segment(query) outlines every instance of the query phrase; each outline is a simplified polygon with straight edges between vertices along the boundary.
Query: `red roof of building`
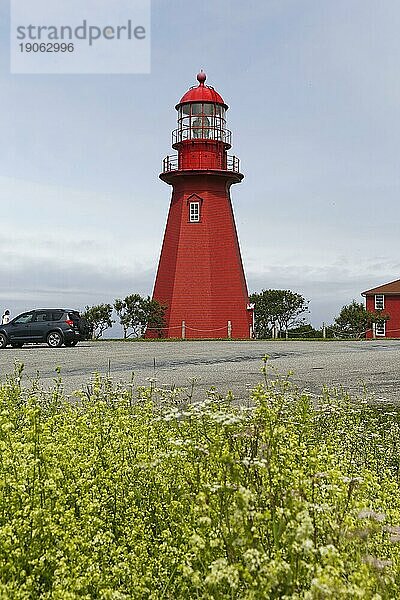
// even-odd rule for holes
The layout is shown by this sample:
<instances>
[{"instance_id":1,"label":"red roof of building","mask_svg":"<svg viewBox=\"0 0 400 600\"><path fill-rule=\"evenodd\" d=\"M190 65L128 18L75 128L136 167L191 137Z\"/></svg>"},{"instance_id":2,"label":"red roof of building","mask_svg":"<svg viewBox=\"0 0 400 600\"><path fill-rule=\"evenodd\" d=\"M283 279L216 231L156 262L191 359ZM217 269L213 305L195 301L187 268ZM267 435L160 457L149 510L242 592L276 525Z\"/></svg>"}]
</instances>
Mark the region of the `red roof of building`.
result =
<instances>
[{"instance_id":1,"label":"red roof of building","mask_svg":"<svg viewBox=\"0 0 400 600\"><path fill-rule=\"evenodd\" d=\"M400 295L400 279L388 283L366 291L361 293L364 296L368 295L383 294Z\"/></svg>"},{"instance_id":2,"label":"red roof of building","mask_svg":"<svg viewBox=\"0 0 400 600\"><path fill-rule=\"evenodd\" d=\"M197 87L193 87L188 90L181 99L177 106L184 103L193 102L204 102L217 103L222 105L226 108L228 108L220 94L212 87L204 84L206 78L206 74L201 70L197 77L199 84Z\"/></svg>"}]
</instances>

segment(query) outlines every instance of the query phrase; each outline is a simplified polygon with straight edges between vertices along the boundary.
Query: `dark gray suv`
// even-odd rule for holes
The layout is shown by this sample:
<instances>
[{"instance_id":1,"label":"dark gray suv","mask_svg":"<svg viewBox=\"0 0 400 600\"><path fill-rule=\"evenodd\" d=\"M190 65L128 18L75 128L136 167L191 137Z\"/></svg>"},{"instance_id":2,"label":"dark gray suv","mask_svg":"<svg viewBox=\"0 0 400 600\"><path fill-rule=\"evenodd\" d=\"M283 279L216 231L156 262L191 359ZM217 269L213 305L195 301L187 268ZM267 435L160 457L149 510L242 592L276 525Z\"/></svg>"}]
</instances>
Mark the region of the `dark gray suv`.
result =
<instances>
[{"instance_id":1,"label":"dark gray suv","mask_svg":"<svg viewBox=\"0 0 400 600\"><path fill-rule=\"evenodd\" d=\"M19 315L10 321L8 324L0 326L0 349L4 348L9 344L15 348L20 348L26 343L42 343L46 342L51 347L55 348L63 345L68 346L75 346L78 341L89 339L90 335L90 329L86 320L82 319L78 311L66 309L36 309Z\"/></svg>"}]
</instances>

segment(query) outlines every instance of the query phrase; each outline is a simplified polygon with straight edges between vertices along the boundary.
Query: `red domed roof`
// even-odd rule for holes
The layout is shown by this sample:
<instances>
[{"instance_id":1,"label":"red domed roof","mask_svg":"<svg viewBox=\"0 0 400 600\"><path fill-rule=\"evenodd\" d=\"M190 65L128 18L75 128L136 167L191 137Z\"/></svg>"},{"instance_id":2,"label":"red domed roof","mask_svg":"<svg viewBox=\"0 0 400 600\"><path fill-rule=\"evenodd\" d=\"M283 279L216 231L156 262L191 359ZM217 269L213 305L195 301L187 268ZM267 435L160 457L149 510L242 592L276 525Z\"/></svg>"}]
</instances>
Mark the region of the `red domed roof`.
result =
<instances>
[{"instance_id":1,"label":"red domed roof","mask_svg":"<svg viewBox=\"0 0 400 600\"><path fill-rule=\"evenodd\" d=\"M206 78L206 74L201 70L197 77L199 84L197 87L193 87L188 90L181 99L177 106L177 107L181 104L191 102L208 102L217 103L224 106L226 108L228 108L223 99L217 91L213 88L204 84Z\"/></svg>"}]
</instances>

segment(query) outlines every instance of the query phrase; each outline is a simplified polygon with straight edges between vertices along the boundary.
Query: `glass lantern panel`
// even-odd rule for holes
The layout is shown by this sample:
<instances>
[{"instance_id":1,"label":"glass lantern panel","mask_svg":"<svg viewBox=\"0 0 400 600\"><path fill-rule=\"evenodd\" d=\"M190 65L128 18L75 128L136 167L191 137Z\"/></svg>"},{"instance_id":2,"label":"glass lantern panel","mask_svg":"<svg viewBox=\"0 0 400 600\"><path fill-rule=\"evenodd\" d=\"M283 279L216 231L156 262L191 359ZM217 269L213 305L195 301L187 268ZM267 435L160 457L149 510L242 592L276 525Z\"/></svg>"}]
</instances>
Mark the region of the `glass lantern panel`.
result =
<instances>
[{"instance_id":1,"label":"glass lantern panel","mask_svg":"<svg viewBox=\"0 0 400 600\"><path fill-rule=\"evenodd\" d=\"M194 103L188 106L192 107L191 108L191 114L194 115L201 115L203 112L203 104L201 103Z\"/></svg>"},{"instance_id":2,"label":"glass lantern panel","mask_svg":"<svg viewBox=\"0 0 400 600\"><path fill-rule=\"evenodd\" d=\"M191 117L187 116L183 117L185 118L180 119L180 126L183 127L190 127L191 119Z\"/></svg>"},{"instance_id":3,"label":"glass lantern panel","mask_svg":"<svg viewBox=\"0 0 400 600\"><path fill-rule=\"evenodd\" d=\"M216 104L204 103L203 108L203 114L207 115L208 116L214 115L216 111Z\"/></svg>"},{"instance_id":4,"label":"glass lantern panel","mask_svg":"<svg viewBox=\"0 0 400 600\"><path fill-rule=\"evenodd\" d=\"M215 128L223 130L224 128L225 130L225 121L222 119L218 117L216 117L215 122Z\"/></svg>"},{"instance_id":5,"label":"glass lantern panel","mask_svg":"<svg viewBox=\"0 0 400 600\"><path fill-rule=\"evenodd\" d=\"M209 117L202 115L197 116L193 116L191 125L192 129L192 138L210 138L210 127L211 125Z\"/></svg>"}]
</instances>

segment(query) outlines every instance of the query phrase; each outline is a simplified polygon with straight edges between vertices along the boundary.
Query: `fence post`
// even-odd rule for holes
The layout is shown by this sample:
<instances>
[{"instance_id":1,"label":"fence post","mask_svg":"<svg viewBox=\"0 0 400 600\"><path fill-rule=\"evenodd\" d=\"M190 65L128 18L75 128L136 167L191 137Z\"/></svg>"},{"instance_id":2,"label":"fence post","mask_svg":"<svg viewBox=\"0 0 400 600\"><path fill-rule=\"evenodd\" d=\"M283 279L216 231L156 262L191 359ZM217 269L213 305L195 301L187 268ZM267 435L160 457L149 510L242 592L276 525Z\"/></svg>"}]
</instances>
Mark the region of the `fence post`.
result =
<instances>
[{"instance_id":1,"label":"fence post","mask_svg":"<svg viewBox=\"0 0 400 600\"><path fill-rule=\"evenodd\" d=\"M322 333L323 339L326 339L326 327L324 322L323 321L322 328Z\"/></svg>"},{"instance_id":2,"label":"fence post","mask_svg":"<svg viewBox=\"0 0 400 600\"><path fill-rule=\"evenodd\" d=\"M376 323L373 323L372 325L372 329L373 339L376 339Z\"/></svg>"},{"instance_id":3,"label":"fence post","mask_svg":"<svg viewBox=\"0 0 400 600\"><path fill-rule=\"evenodd\" d=\"M231 339L232 331L232 324L230 320L227 323L227 328L228 338Z\"/></svg>"},{"instance_id":4,"label":"fence post","mask_svg":"<svg viewBox=\"0 0 400 600\"><path fill-rule=\"evenodd\" d=\"M186 328L185 321L182 321L182 329L181 333L182 335L182 339L185 339Z\"/></svg>"}]
</instances>

